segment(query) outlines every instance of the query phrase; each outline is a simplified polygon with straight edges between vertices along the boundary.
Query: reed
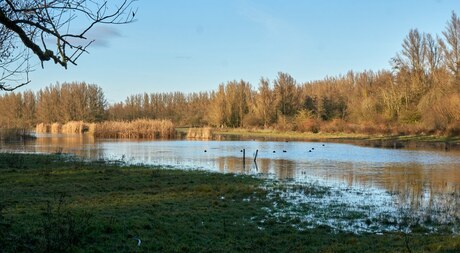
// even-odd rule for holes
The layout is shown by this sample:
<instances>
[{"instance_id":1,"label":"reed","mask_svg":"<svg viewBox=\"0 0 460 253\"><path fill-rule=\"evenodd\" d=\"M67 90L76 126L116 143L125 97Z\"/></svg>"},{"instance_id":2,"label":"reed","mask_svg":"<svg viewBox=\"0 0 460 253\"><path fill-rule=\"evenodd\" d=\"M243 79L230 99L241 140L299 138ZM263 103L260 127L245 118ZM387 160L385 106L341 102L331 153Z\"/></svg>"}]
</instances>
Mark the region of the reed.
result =
<instances>
[{"instance_id":1,"label":"reed","mask_svg":"<svg viewBox=\"0 0 460 253\"><path fill-rule=\"evenodd\" d=\"M176 131L173 123L169 120L155 120L139 119L134 121L129 122L111 121L107 121L99 123L86 123L82 121L72 121L62 125L59 123L47 124L41 123L36 126L36 133L52 133L75 134L80 134L87 133L99 138L115 138L138 139L163 139L174 138L176 135Z\"/></svg>"},{"instance_id":2,"label":"reed","mask_svg":"<svg viewBox=\"0 0 460 253\"><path fill-rule=\"evenodd\" d=\"M189 128L187 134L187 138L190 139L202 139L207 140L212 139L213 135L213 133L212 128L208 127L203 127L205 128Z\"/></svg>"},{"instance_id":3,"label":"reed","mask_svg":"<svg viewBox=\"0 0 460 253\"><path fill-rule=\"evenodd\" d=\"M98 123L94 126L93 125L94 136L98 138L114 138L137 139L163 139L174 138L176 134L174 126L172 122L168 120L155 120L139 119L131 122L109 121Z\"/></svg>"},{"instance_id":4,"label":"reed","mask_svg":"<svg viewBox=\"0 0 460 253\"><path fill-rule=\"evenodd\" d=\"M67 134L81 134L87 132L88 132L89 126L89 124L82 121L70 121L63 125L62 129L62 133Z\"/></svg>"},{"instance_id":5,"label":"reed","mask_svg":"<svg viewBox=\"0 0 460 253\"><path fill-rule=\"evenodd\" d=\"M36 127L35 132L38 133L50 133L51 131L51 125L49 124L44 123L40 123L36 125Z\"/></svg>"},{"instance_id":6,"label":"reed","mask_svg":"<svg viewBox=\"0 0 460 253\"><path fill-rule=\"evenodd\" d=\"M87 124L88 133L91 134L93 134L94 135L96 131L96 125L97 127L96 123L91 123Z\"/></svg>"},{"instance_id":7,"label":"reed","mask_svg":"<svg viewBox=\"0 0 460 253\"><path fill-rule=\"evenodd\" d=\"M57 134L62 132L62 124L58 123L55 123L51 124L50 132L53 134Z\"/></svg>"}]
</instances>

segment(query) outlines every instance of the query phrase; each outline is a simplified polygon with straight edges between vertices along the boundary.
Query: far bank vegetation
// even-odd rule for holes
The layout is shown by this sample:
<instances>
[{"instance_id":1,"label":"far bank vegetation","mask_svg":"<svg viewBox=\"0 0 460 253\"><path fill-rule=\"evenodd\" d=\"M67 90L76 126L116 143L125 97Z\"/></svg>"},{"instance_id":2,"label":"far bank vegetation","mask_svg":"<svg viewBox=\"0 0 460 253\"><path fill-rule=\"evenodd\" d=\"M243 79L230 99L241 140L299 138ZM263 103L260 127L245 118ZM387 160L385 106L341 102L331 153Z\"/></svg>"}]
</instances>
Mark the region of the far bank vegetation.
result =
<instances>
[{"instance_id":1,"label":"far bank vegetation","mask_svg":"<svg viewBox=\"0 0 460 253\"><path fill-rule=\"evenodd\" d=\"M189 128L187 132L186 138L191 139L193 139L208 140L213 138L213 133L212 128L208 127L204 127L202 128Z\"/></svg>"},{"instance_id":2,"label":"far bank vegetation","mask_svg":"<svg viewBox=\"0 0 460 253\"><path fill-rule=\"evenodd\" d=\"M6 93L0 96L0 128L32 128L39 123L44 123L49 130L62 132L93 131L96 136L123 138L141 138L157 136L170 136L171 132L165 125L188 127L240 128L321 133L352 133L394 135L422 134L431 135L460 135L460 19L453 13L441 35L433 35L412 29L403 40L401 50L390 60L392 69L388 70L355 72L351 70L346 74L315 81L299 82L287 73L279 72L273 81L262 77L256 87L243 80L235 80L220 84L214 91L185 94L181 92L136 94L128 96L124 102L108 104L100 87L84 83L68 83L52 85L38 92ZM90 131L91 124L65 127L66 122L94 122L97 126ZM190 130L189 136L208 135L197 130ZM146 124L148 120L159 120L164 123ZM52 125L55 121L64 125Z\"/></svg>"}]
</instances>

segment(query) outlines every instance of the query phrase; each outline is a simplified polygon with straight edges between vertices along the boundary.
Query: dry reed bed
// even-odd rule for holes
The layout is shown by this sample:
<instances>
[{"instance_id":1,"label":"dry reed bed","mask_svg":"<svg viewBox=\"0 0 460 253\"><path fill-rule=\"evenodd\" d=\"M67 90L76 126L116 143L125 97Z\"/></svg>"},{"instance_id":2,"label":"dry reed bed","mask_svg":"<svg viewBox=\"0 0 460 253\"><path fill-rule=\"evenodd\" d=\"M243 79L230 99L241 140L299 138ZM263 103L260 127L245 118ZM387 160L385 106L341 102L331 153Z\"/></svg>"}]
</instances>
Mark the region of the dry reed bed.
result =
<instances>
[{"instance_id":1,"label":"dry reed bed","mask_svg":"<svg viewBox=\"0 0 460 253\"><path fill-rule=\"evenodd\" d=\"M187 138L190 139L203 139L207 140L212 139L213 135L212 130L213 129L209 127L206 127L202 128L189 128L187 134Z\"/></svg>"},{"instance_id":2,"label":"dry reed bed","mask_svg":"<svg viewBox=\"0 0 460 253\"><path fill-rule=\"evenodd\" d=\"M87 126L90 124L79 121L72 121L67 123L62 126L62 133L67 134L79 134L83 133L88 132L89 127Z\"/></svg>"},{"instance_id":3,"label":"dry reed bed","mask_svg":"<svg viewBox=\"0 0 460 253\"><path fill-rule=\"evenodd\" d=\"M141 119L130 122L108 121L96 124L94 132L95 137L104 138L116 138L139 139L161 139L174 138L176 133L175 128L172 122L168 120L146 120Z\"/></svg>"},{"instance_id":4,"label":"dry reed bed","mask_svg":"<svg viewBox=\"0 0 460 253\"><path fill-rule=\"evenodd\" d=\"M51 133L61 133L62 131L62 124L58 123L54 123L52 124L51 125Z\"/></svg>"},{"instance_id":5,"label":"dry reed bed","mask_svg":"<svg viewBox=\"0 0 460 253\"><path fill-rule=\"evenodd\" d=\"M36 133L53 133L76 134L80 134L87 133L92 134L96 137L101 138L116 138L139 139L161 139L174 138L176 134L175 128L172 122L168 120L152 120L141 119L130 122L109 121L98 123L87 123L80 121L72 121L62 125L58 123L48 124L41 123L36 126Z\"/></svg>"},{"instance_id":6,"label":"dry reed bed","mask_svg":"<svg viewBox=\"0 0 460 253\"><path fill-rule=\"evenodd\" d=\"M51 126L50 124L40 123L36 125L36 127L35 132L38 133L50 133L51 131Z\"/></svg>"}]
</instances>

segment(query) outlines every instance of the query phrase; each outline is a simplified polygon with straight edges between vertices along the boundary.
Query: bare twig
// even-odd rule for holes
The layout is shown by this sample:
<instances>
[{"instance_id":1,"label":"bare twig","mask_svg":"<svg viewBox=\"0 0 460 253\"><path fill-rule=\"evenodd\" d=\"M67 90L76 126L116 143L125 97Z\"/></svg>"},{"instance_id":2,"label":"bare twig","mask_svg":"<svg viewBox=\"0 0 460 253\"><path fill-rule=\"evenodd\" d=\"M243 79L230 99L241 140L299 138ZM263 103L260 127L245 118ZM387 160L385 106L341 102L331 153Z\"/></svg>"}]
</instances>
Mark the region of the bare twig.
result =
<instances>
[{"instance_id":1,"label":"bare twig","mask_svg":"<svg viewBox=\"0 0 460 253\"><path fill-rule=\"evenodd\" d=\"M77 61L83 53L87 53L88 48L94 41L87 38L86 34L98 24L125 24L133 22L137 10L133 10L132 5L136 0L47 0L40 1L36 0L24 0L20 1L10 0L0 1L0 67L4 69L13 69L6 75L0 77L0 81L7 82L11 76L24 74L28 75L29 69L18 69L15 73L14 68L8 65L25 66L17 63L25 56L25 51L33 53L39 60L43 69L45 61L51 61L67 69L69 63L77 66ZM27 77L27 81L20 81L13 85L0 84L0 90L12 90L30 83ZM20 45L24 49L17 48L13 45Z\"/></svg>"}]
</instances>

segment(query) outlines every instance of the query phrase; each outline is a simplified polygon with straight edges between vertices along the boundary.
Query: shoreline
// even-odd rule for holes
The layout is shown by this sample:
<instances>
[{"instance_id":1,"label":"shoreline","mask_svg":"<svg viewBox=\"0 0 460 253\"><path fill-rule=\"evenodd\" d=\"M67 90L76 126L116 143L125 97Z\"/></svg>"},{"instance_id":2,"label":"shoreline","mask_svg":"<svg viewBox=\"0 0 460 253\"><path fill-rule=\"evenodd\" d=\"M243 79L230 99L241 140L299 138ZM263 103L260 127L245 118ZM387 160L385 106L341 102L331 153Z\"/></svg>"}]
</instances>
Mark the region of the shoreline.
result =
<instances>
[{"instance_id":1,"label":"shoreline","mask_svg":"<svg viewBox=\"0 0 460 253\"><path fill-rule=\"evenodd\" d=\"M305 133L289 131L284 131L257 129L234 129L230 128L224 129L213 128L212 132L214 136L227 138L256 139L282 141L294 140L299 141L324 142L342 143L353 144L364 146L386 148L393 148L398 149L402 148L415 149L420 148L439 149L447 151L450 150L460 150L460 136L455 136L451 137L447 136L427 135L372 135L352 133ZM185 135L189 128L176 128L177 133Z\"/></svg>"},{"instance_id":2,"label":"shoreline","mask_svg":"<svg viewBox=\"0 0 460 253\"><path fill-rule=\"evenodd\" d=\"M299 141L320 142L341 143L380 148L405 149L431 149L448 151L453 150L460 150L460 136L419 135L388 135L374 134L374 135L355 133L316 133L306 132L284 131L261 129L227 128L197 128L177 127L172 130L176 133L172 139L223 140L254 140L256 139L266 141ZM30 138L34 139L36 136L27 134L20 136L9 134L0 134L0 140L26 140ZM190 129L195 129L199 130L206 129L206 136L198 136L193 138L189 138L188 133ZM130 139L139 139L137 138L127 138Z\"/></svg>"}]
</instances>

